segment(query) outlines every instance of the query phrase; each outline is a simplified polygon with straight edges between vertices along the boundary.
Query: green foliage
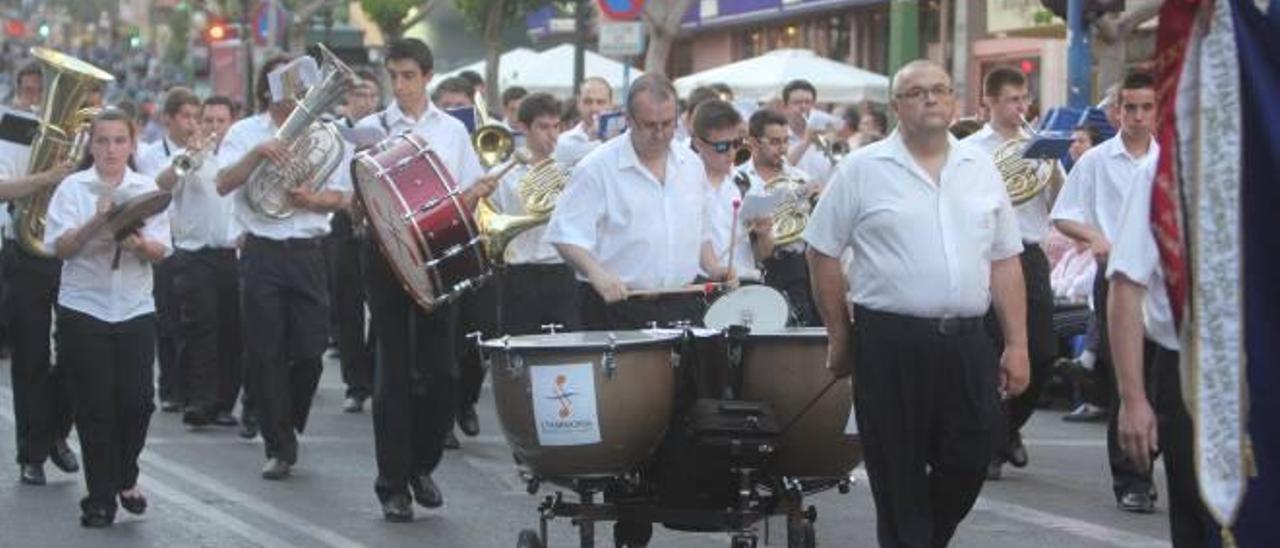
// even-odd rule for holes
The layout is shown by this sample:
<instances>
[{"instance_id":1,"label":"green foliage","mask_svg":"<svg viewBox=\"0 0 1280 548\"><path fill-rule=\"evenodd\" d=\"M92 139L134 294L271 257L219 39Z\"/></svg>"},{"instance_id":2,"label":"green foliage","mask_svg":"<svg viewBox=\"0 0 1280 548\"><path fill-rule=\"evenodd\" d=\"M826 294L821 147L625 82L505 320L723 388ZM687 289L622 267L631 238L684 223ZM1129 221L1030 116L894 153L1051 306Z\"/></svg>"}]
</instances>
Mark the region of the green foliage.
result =
<instances>
[{"instance_id":1,"label":"green foliage","mask_svg":"<svg viewBox=\"0 0 1280 548\"><path fill-rule=\"evenodd\" d=\"M171 36L165 52L165 61L174 64L182 64L187 54L187 50L192 28L190 14L182 11L175 11L168 19Z\"/></svg>"},{"instance_id":2,"label":"green foliage","mask_svg":"<svg viewBox=\"0 0 1280 548\"><path fill-rule=\"evenodd\" d=\"M379 28L389 39L401 36L405 30L404 23L411 9L418 7L425 3L420 0L360 0L361 7L364 12Z\"/></svg>"},{"instance_id":3,"label":"green foliage","mask_svg":"<svg viewBox=\"0 0 1280 548\"><path fill-rule=\"evenodd\" d=\"M454 0L454 4L457 10L462 13L471 25L476 29L483 30L489 11L499 0ZM502 0L503 13L500 20L505 24L541 7L550 4L552 0Z\"/></svg>"}]
</instances>

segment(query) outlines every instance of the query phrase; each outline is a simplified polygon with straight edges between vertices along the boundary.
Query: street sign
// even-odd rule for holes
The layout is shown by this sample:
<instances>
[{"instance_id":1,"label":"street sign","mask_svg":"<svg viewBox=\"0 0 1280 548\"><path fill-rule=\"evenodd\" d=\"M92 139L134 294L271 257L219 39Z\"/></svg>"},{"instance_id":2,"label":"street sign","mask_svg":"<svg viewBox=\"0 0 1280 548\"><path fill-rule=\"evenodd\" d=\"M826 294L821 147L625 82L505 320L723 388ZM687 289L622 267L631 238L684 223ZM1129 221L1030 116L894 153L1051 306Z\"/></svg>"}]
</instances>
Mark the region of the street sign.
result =
<instances>
[{"instance_id":1,"label":"street sign","mask_svg":"<svg viewBox=\"0 0 1280 548\"><path fill-rule=\"evenodd\" d=\"M617 22L606 22L602 21L598 28L599 48L600 54L612 57L627 57L640 55L644 48L644 32L643 25L640 21Z\"/></svg>"},{"instance_id":2,"label":"street sign","mask_svg":"<svg viewBox=\"0 0 1280 548\"><path fill-rule=\"evenodd\" d=\"M598 5L604 15L608 18L616 20L629 20L634 19L639 15L645 0L597 0Z\"/></svg>"}]
</instances>

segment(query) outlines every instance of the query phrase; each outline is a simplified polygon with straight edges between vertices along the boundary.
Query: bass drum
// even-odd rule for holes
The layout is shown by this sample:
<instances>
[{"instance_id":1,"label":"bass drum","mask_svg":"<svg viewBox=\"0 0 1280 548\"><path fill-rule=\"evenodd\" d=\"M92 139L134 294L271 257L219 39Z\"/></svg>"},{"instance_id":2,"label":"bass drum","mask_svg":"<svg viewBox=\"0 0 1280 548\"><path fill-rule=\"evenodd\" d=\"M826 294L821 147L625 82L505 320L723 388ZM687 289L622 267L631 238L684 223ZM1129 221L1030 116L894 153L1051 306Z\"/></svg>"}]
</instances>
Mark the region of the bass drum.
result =
<instances>
[{"instance_id":1,"label":"bass drum","mask_svg":"<svg viewBox=\"0 0 1280 548\"><path fill-rule=\"evenodd\" d=\"M678 333L655 331L621 331L565 333L507 337L485 341L482 346L491 371L496 409L503 432L519 463L538 477L567 485L574 480L615 477L631 472L654 452L668 429L673 409Z\"/></svg>"},{"instance_id":2,"label":"bass drum","mask_svg":"<svg viewBox=\"0 0 1280 548\"><path fill-rule=\"evenodd\" d=\"M796 328L754 330L747 335L742 352L742 388L739 396L741 400L769 402L784 432L769 470L776 474L796 478L845 478L861 462L862 454L859 438L851 424L852 386L848 380L837 381L827 389L833 377L826 368L827 336L824 328Z\"/></svg>"}]
</instances>

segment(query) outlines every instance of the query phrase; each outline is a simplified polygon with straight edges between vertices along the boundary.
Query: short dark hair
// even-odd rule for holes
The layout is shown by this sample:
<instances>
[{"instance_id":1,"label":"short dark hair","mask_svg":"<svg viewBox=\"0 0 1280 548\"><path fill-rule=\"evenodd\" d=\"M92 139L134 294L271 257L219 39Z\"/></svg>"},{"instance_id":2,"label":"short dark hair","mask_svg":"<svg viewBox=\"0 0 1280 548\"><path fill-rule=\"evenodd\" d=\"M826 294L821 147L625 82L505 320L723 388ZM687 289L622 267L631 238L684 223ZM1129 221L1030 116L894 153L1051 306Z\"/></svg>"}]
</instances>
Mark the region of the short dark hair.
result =
<instances>
[{"instance_id":1,"label":"short dark hair","mask_svg":"<svg viewBox=\"0 0 1280 548\"><path fill-rule=\"evenodd\" d=\"M15 85L20 84L22 79L25 77L32 76L43 77L42 69L39 63L35 61L29 61L20 67L15 76Z\"/></svg>"},{"instance_id":2,"label":"short dark hair","mask_svg":"<svg viewBox=\"0 0 1280 548\"><path fill-rule=\"evenodd\" d=\"M735 129L741 124L742 118L740 113L728 102L718 99L711 99L699 103L693 112L693 129L696 136L705 138L710 131L729 129Z\"/></svg>"},{"instance_id":3,"label":"short dark hair","mask_svg":"<svg viewBox=\"0 0 1280 548\"><path fill-rule=\"evenodd\" d=\"M523 97L517 112L517 120L526 126L530 126L537 118L547 116L561 118L561 104L556 98L547 93L535 93Z\"/></svg>"},{"instance_id":4,"label":"short dark hair","mask_svg":"<svg viewBox=\"0 0 1280 548\"><path fill-rule=\"evenodd\" d=\"M809 81L802 79L793 79L784 86L782 93L782 99L784 104L789 103L791 94L796 91L807 91L817 99L817 94L816 89Z\"/></svg>"},{"instance_id":5,"label":"short dark hair","mask_svg":"<svg viewBox=\"0 0 1280 548\"><path fill-rule=\"evenodd\" d=\"M436 99L444 93L458 93L466 95L468 97L473 97L475 90L468 80L460 76L456 76L443 79L436 88L435 93Z\"/></svg>"},{"instance_id":6,"label":"short dark hair","mask_svg":"<svg viewBox=\"0 0 1280 548\"><path fill-rule=\"evenodd\" d=\"M673 100L678 96L671 81L663 75L655 73L648 73L636 79L630 86L626 104L626 111L628 116L634 115L634 105L637 98L642 94L649 94L659 101Z\"/></svg>"},{"instance_id":7,"label":"short dark hair","mask_svg":"<svg viewBox=\"0 0 1280 548\"><path fill-rule=\"evenodd\" d=\"M258 71L254 95L258 108L259 112L264 111L270 106L271 102L270 90L268 78L268 74L280 66L290 61L290 58L286 56L274 56L265 61Z\"/></svg>"},{"instance_id":8,"label":"short dark hair","mask_svg":"<svg viewBox=\"0 0 1280 548\"><path fill-rule=\"evenodd\" d=\"M217 106L225 106L228 110L233 121L238 117L238 106L233 100L226 96L218 95L214 95L207 98L203 103L202 107Z\"/></svg>"},{"instance_id":9,"label":"short dark hair","mask_svg":"<svg viewBox=\"0 0 1280 548\"><path fill-rule=\"evenodd\" d=\"M789 124L786 117L775 109L769 108L763 108L753 113L749 119L748 126L748 130L750 137L759 138L763 137L766 126L773 125L780 125L785 127Z\"/></svg>"},{"instance_id":10,"label":"short dark hair","mask_svg":"<svg viewBox=\"0 0 1280 548\"><path fill-rule=\"evenodd\" d=\"M474 88L485 87L485 82L482 76L474 70L465 70L456 75L468 81L469 84Z\"/></svg>"},{"instance_id":11,"label":"short dark hair","mask_svg":"<svg viewBox=\"0 0 1280 548\"><path fill-rule=\"evenodd\" d=\"M1101 132L1097 126L1089 123L1085 123L1078 126L1073 129L1073 132L1084 132L1089 138L1090 142L1090 146L1096 146L1101 139Z\"/></svg>"},{"instance_id":12,"label":"short dark hair","mask_svg":"<svg viewBox=\"0 0 1280 548\"><path fill-rule=\"evenodd\" d=\"M888 131L888 120L886 114L880 110L870 109L858 116L859 125L862 117L869 116L875 120L879 127L881 132L884 133Z\"/></svg>"},{"instance_id":13,"label":"short dark hair","mask_svg":"<svg viewBox=\"0 0 1280 548\"><path fill-rule=\"evenodd\" d=\"M384 63L396 60L409 60L415 62L424 74L432 73L434 66L434 59L430 47L421 40L414 38L403 38L392 42L387 48L384 58Z\"/></svg>"},{"instance_id":14,"label":"short dark hair","mask_svg":"<svg viewBox=\"0 0 1280 548\"><path fill-rule=\"evenodd\" d=\"M956 139L963 139L982 129L982 124L974 118L963 118L953 122L948 129Z\"/></svg>"},{"instance_id":15,"label":"short dark hair","mask_svg":"<svg viewBox=\"0 0 1280 548\"><path fill-rule=\"evenodd\" d=\"M528 96L529 92L524 88L520 86L511 86L502 91L501 97L501 103L505 106L508 102L520 100Z\"/></svg>"},{"instance_id":16,"label":"short dark hair","mask_svg":"<svg viewBox=\"0 0 1280 548\"><path fill-rule=\"evenodd\" d=\"M711 100L719 99L718 93L712 88L708 86L699 86L690 92L689 96L686 102L686 107L691 114L695 112L698 106L702 103Z\"/></svg>"},{"instance_id":17,"label":"short dark hair","mask_svg":"<svg viewBox=\"0 0 1280 548\"><path fill-rule=\"evenodd\" d=\"M1150 89L1155 89L1155 80L1149 73L1138 71L1134 71L1127 74L1121 84L1116 91L1115 102L1115 106L1119 107L1123 105L1123 92L1127 90Z\"/></svg>"},{"instance_id":18,"label":"short dark hair","mask_svg":"<svg viewBox=\"0 0 1280 548\"><path fill-rule=\"evenodd\" d=\"M997 98L1005 86L1014 86L1025 87L1027 84L1026 76L1020 71L1009 67L997 67L985 76L983 88L985 97Z\"/></svg>"},{"instance_id":19,"label":"short dark hair","mask_svg":"<svg viewBox=\"0 0 1280 548\"><path fill-rule=\"evenodd\" d=\"M380 92L381 88L381 82L376 72L373 70L366 67L362 67L353 70L358 80L369 82L376 86Z\"/></svg>"},{"instance_id":20,"label":"short dark hair","mask_svg":"<svg viewBox=\"0 0 1280 548\"><path fill-rule=\"evenodd\" d=\"M173 116L180 112L183 106L189 105L199 107L201 103L197 95L189 88L182 86L175 86L166 93L162 111L165 116Z\"/></svg>"},{"instance_id":21,"label":"short dark hair","mask_svg":"<svg viewBox=\"0 0 1280 548\"><path fill-rule=\"evenodd\" d=\"M733 98L735 94L730 86L726 84L721 82L709 84L710 88L720 95L723 100L723 95L727 95L731 98Z\"/></svg>"}]
</instances>

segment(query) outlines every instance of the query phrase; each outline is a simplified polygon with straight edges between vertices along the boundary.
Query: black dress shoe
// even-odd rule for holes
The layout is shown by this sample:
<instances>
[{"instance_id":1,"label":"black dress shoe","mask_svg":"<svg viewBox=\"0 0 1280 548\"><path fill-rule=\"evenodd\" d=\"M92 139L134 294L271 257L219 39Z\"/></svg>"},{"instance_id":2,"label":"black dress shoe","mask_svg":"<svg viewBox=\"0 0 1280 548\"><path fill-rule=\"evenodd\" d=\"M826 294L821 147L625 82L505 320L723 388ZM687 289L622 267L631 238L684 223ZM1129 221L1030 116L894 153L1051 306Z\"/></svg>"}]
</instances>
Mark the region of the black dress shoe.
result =
<instances>
[{"instance_id":1,"label":"black dress shoe","mask_svg":"<svg viewBox=\"0 0 1280 548\"><path fill-rule=\"evenodd\" d=\"M470 437L478 436L480 428L477 414L473 405L466 405L460 412L457 421L460 430L466 435Z\"/></svg>"},{"instance_id":2,"label":"black dress shoe","mask_svg":"<svg viewBox=\"0 0 1280 548\"><path fill-rule=\"evenodd\" d=\"M402 523L412 522L414 516L411 501L409 495L401 493L397 493L390 496L386 501L382 502L382 510L384 515L384 519L389 522Z\"/></svg>"},{"instance_id":3,"label":"black dress shoe","mask_svg":"<svg viewBox=\"0 0 1280 548\"><path fill-rule=\"evenodd\" d=\"M246 439L252 439L259 435L259 425L257 417L251 414L242 414L240 423L241 427L239 433L239 437Z\"/></svg>"},{"instance_id":4,"label":"black dress shoe","mask_svg":"<svg viewBox=\"0 0 1280 548\"><path fill-rule=\"evenodd\" d=\"M46 477L42 465L20 464L20 482L27 485L46 485Z\"/></svg>"},{"instance_id":5,"label":"black dress shoe","mask_svg":"<svg viewBox=\"0 0 1280 548\"><path fill-rule=\"evenodd\" d=\"M197 408L189 408L183 412L182 422L185 426L197 428L206 426L211 422L211 418L204 412Z\"/></svg>"},{"instance_id":6,"label":"black dress shoe","mask_svg":"<svg viewBox=\"0 0 1280 548\"><path fill-rule=\"evenodd\" d=\"M289 476L291 472L291 464L280 459L276 458L270 458L265 464L261 474L264 479L271 480L281 480Z\"/></svg>"},{"instance_id":7,"label":"black dress shoe","mask_svg":"<svg viewBox=\"0 0 1280 548\"><path fill-rule=\"evenodd\" d=\"M1005 456L1005 460L1013 466L1017 468L1023 468L1028 465L1029 458L1025 447L1019 434L1014 434L1006 450Z\"/></svg>"},{"instance_id":8,"label":"black dress shoe","mask_svg":"<svg viewBox=\"0 0 1280 548\"><path fill-rule=\"evenodd\" d=\"M233 427L238 425L239 423L235 417L230 412L221 412L216 415L212 421L214 425L222 427Z\"/></svg>"},{"instance_id":9,"label":"black dress shoe","mask_svg":"<svg viewBox=\"0 0 1280 548\"><path fill-rule=\"evenodd\" d=\"M440 508L443 504L443 497L438 487L429 474L420 474L410 477L409 486L417 503L426 508Z\"/></svg>"},{"instance_id":10,"label":"black dress shoe","mask_svg":"<svg viewBox=\"0 0 1280 548\"><path fill-rule=\"evenodd\" d=\"M80 468L76 454L71 449L65 440L59 440L54 443L49 456L49 460L59 469L65 473L76 473Z\"/></svg>"},{"instance_id":11,"label":"black dress shoe","mask_svg":"<svg viewBox=\"0 0 1280 548\"><path fill-rule=\"evenodd\" d=\"M460 449L460 443L458 439L452 430L447 432L447 433L444 439L443 444L444 449L449 449L453 450Z\"/></svg>"},{"instance_id":12,"label":"black dress shoe","mask_svg":"<svg viewBox=\"0 0 1280 548\"><path fill-rule=\"evenodd\" d=\"M83 512L80 519L81 525L87 528L102 528L109 527L113 524L114 518L113 514L109 511L104 509L96 509Z\"/></svg>"},{"instance_id":13,"label":"black dress shoe","mask_svg":"<svg viewBox=\"0 0 1280 548\"><path fill-rule=\"evenodd\" d=\"M1155 508L1155 503L1154 499L1149 492L1130 492L1122 495L1117 499L1117 503L1120 509L1128 512L1149 514L1154 512Z\"/></svg>"},{"instance_id":14,"label":"black dress shoe","mask_svg":"<svg viewBox=\"0 0 1280 548\"><path fill-rule=\"evenodd\" d=\"M349 396L344 400L343 411L347 413L358 413L362 412L364 404L364 398L356 396Z\"/></svg>"},{"instance_id":15,"label":"black dress shoe","mask_svg":"<svg viewBox=\"0 0 1280 548\"><path fill-rule=\"evenodd\" d=\"M147 508L147 500L144 496L140 495L133 497L127 497L122 494L118 496L120 506L130 513L137 515L143 514Z\"/></svg>"}]
</instances>

